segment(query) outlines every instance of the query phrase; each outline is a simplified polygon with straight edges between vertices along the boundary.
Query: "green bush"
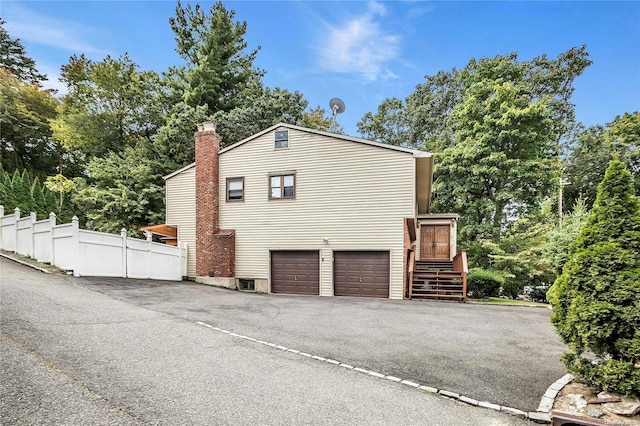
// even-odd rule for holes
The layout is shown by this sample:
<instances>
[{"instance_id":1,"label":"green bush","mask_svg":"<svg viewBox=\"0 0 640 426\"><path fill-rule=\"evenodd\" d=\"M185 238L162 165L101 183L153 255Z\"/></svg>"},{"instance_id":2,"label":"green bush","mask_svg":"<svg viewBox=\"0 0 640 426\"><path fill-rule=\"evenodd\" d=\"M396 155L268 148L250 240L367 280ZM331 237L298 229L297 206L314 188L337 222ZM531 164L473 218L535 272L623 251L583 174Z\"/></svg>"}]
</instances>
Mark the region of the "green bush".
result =
<instances>
[{"instance_id":1,"label":"green bush","mask_svg":"<svg viewBox=\"0 0 640 426\"><path fill-rule=\"evenodd\" d=\"M571 245L569 261L565 264L562 274L548 292L548 299L553 306L552 321L557 331L572 352L564 355L563 360L569 371L579 376L589 385L612 392L633 395L640 395L640 374L638 366L640 355L640 204L635 195L632 177L620 161L613 159L598 189L598 194L592 210L576 241ZM602 362L594 363L582 355L589 350Z\"/></svg>"},{"instance_id":2,"label":"green bush","mask_svg":"<svg viewBox=\"0 0 640 426\"><path fill-rule=\"evenodd\" d=\"M499 296L500 289L504 283L504 279L501 275L494 271L481 269L471 269L467 277L467 292L469 297L477 299Z\"/></svg>"},{"instance_id":3,"label":"green bush","mask_svg":"<svg viewBox=\"0 0 640 426\"><path fill-rule=\"evenodd\" d=\"M549 289L549 287L535 287L531 289L531 290L528 294L529 299L532 301L540 303L548 303L547 300L547 293Z\"/></svg>"},{"instance_id":4,"label":"green bush","mask_svg":"<svg viewBox=\"0 0 640 426\"><path fill-rule=\"evenodd\" d=\"M502 296L505 296L515 300L523 292L524 288L524 283L515 277L513 278L507 278L502 286L501 293Z\"/></svg>"}]
</instances>

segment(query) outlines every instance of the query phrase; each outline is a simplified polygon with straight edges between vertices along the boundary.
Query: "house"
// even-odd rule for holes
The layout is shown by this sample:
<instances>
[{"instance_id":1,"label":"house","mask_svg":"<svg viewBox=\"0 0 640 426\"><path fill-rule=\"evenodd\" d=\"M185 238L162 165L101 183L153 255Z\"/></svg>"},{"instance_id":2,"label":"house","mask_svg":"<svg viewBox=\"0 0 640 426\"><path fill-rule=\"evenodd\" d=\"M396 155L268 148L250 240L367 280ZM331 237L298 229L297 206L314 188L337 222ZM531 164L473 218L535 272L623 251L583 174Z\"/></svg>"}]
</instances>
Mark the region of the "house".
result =
<instances>
[{"instance_id":1,"label":"house","mask_svg":"<svg viewBox=\"0 0 640 426\"><path fill-rule=\"evenodd\" d=\"M166 226L177 229L177 240L189 243L188 277L201 283L261 292L337 296L364 296L397 299L425 295L444 281L457 287L455 298L464 299L462 287L464 265L456 260L456 214L429 215L433 167L433 154L287 124L278 124L233 145L220 149L220 140L212 123L202 123L195 135L196 159L194 163L166 176ZM453 297L452 288L437 288L435 294ZM460 272L450 270L457 265Z\"/></svg>"}]
</instances>

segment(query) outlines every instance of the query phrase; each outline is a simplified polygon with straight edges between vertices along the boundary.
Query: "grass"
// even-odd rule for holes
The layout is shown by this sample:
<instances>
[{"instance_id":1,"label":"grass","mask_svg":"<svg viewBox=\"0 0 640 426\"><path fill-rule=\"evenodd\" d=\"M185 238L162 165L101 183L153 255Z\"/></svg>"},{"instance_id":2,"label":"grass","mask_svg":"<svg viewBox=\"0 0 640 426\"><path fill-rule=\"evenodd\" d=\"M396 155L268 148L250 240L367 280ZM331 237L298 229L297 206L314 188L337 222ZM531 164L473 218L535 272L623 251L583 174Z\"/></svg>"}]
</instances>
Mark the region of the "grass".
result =
<instances>
[{"instance_id":1,"label":"grass","mask_svg":"<svg viewBox=\"0 0 640 426\"><path fill-rule=\"evenodd\" d=\"M533 306L549 307L551 305L537 302L526 301L520 300L507 299L495 297L491 297L486 299L468 299L468 302L474 303L485 304L500 305L498 304L505 305L510 305Z\"/></svg>"},{"instance_id":2,"label":"grass","mask_svg":"<svg viewBox=\"0 0 640 426\"><path fill-rule=\"evenodd\" d=\"M29 257L20 255L16 253L2 250L2 254L6 256L40 268L45 270L51 273L57 273L64 272L63 270L53 265L39 262Z\"/></svg>"}]
</instances>

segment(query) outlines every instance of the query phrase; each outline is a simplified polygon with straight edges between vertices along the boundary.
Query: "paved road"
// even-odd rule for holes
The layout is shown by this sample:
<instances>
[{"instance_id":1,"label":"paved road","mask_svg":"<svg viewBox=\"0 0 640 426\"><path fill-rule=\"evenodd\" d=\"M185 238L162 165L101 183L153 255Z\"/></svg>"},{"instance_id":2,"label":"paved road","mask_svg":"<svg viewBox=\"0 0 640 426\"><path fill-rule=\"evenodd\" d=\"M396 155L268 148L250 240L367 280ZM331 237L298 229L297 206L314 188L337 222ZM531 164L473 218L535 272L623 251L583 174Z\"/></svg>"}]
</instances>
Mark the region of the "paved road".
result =
<instances>
[{"instance_id":1,"label":"paved road","mask_svg":"<svg viewBox=\"0 0 640 426\"><path fill-rule=\"evenodd\" d=\"M366 375L215 331L197 324L196 320L214 320L211 312L192 312L211 302L204 295L222 300L226 295L249 297L267 304L280 298L240 294L189 284L160 284L132 287L114 283L102 284L89 280L40 273L0 258L0 397L0 423L6 424L361 424L498 425L523 425L528 423L502 413L466 406L396 383ZM141 296L141 292L176 292L176 310L184 311L180 315L158 309L160 304ZM215 308L216 316L234 309L223 304ZM306 299L282 298L292 305L303 305ZM250 330L254 336L269 328L262 324ZM117 289L118 295L103 294L106 287Z\"/></svg>"}]
</instances>

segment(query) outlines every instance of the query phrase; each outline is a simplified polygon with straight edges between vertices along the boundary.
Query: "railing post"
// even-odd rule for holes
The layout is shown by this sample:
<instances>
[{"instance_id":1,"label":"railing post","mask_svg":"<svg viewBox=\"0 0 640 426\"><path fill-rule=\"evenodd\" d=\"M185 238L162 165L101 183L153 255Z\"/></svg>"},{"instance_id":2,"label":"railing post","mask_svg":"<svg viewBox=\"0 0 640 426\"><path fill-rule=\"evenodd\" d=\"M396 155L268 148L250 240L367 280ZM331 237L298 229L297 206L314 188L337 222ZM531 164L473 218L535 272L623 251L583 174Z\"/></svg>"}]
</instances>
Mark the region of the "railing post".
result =
<instances>
[{"instance_id":1,"label":"railing post","mask_svg":"<svg viewBox=\"0 0 640 426\"><path fill-rule=\"evenodd\" d=\"M81 267L82 269L81 254L79 236L79 221L78 217L74 215L72 218L72 232L73 250L75 254L74 259L73 268L74 276L77 277L81 276Z\"/></svg>"},{"instance_id":2,"label":"railing post","mask_svg":"<svg viewBox=\"0 0 640 426\"><path fill-rule=\"evenodd\" d=\"M50 246L50 250L51 256L50 263L51 265L55 265L55 257L54 232L54 228L56 225L56 217L55 213L51 212L49 216L49 220L50 236L48 243Z\"/></svg>"},{"instance_id":3,"label":"railing post","mask_svg":"<svg viewBox=\"0 0 640 426\"><path fill-rule=\"evenodd\" d=\"M124 227L121 229L122 245L122 278L126 278L128 276L127 263L127 231Z\"/></svg>"}]
</instances>

